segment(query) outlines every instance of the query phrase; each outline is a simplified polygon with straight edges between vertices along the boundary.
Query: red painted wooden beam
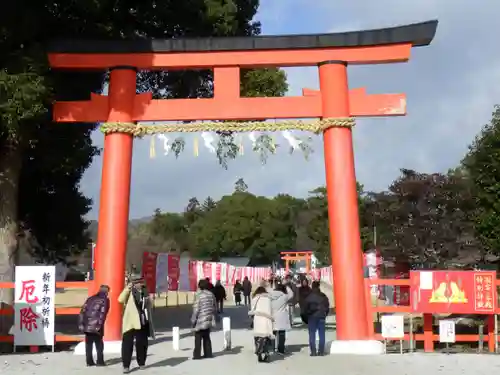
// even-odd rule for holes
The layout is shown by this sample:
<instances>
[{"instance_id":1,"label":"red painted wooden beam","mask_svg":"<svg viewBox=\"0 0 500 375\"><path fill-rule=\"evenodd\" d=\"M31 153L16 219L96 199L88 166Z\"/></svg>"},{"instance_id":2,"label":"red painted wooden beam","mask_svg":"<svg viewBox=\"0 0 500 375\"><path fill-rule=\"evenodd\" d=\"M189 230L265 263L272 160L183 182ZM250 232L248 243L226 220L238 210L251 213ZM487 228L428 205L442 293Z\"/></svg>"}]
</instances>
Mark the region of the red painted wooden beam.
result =
<instances>
[{"instance_id":1,"label":"red painted wooden beam","mask_svg":"<svg viewBox=\"0 0 500 375\"><path fill-rule=\"evenodd\" d=\"M151 93L138 94L135 101L134 116L134 121L185 121L208 120L244 120L294 118L316 118L322 116L322 106L319 91L304 89L302 97L243 98L236 96L236 85L221 86L215 91L216 97L212 99L167 99L153 100ZM389 94L367 95L364 88L350 90L350 109L352 117L383 116L400 116L406 114L406 100L404 94ZM107 120L109 111L108 100L107 96L92 93L90 101L60 102L55 103L53 113L55 122L102 122ZM236 80L236 72L230 70L223 73L228 81Z\"/></svg>"},{"instance_id":2,"label":"red painted wooden beam","mask_svg":"<svg viewBox=\"0 0 500 375\"><path fill-rule=\"evenodd\" d=\"M402 44L367 46L342 48L336 47L331 47L308 49L229 51L166 53L48 53L48 59L51 67L57 69L95 69L99 70L108 69L118 66L131 66L141 70L182 69L211 69L215 67L234 66L247 67L251 68L277 66L282 67L305 66L313 66L323 61L334 60L347 61L349 65L358 64L372 64L405 62L409 59L412 46L411 42Z\"/></svg>"},{"instance_id":3,"label":"red painted wooden beam","mask_svg":"<svg viewBox=\"0 0 500 375\"><path fill-rule=\"evenodd\" d=\"M376 94L368 95L365 88L356 88L350 90L350 112L352 117L367 117L390 116L402 116L406 115L406 94ZM304 97L320 97L320 91L304 88L302 91Z\"/></svg>"},{"instance_id":4,"label":"red painted wooden beam","mask_svg":"<svg viewBox=\"0 0 500 375\"><path fill-rule=\"evenodd\" d=\"M208 120L247 120L293 118L312 118L321 116L321 99L317 97L286 97L254 98L228 98L223 94L217 99L170 99L152 100L150 94L141 94L136 97L133 121L185 121ZM93 95L90 101L58 102L54 104L53 119L57 122L102 122L107 120L109 109L106 95L97 99L97 95Z\"/></svg>"}]
</instances>

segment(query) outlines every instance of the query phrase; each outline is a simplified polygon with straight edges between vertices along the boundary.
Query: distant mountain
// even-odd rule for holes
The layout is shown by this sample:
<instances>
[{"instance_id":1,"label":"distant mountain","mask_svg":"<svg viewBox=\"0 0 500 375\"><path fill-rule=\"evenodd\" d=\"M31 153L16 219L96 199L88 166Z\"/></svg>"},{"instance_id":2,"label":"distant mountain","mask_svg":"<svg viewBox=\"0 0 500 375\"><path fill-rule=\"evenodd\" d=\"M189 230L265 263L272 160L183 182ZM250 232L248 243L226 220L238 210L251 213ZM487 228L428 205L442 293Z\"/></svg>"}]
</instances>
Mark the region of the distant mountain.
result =
<instances>
[{"instance_id":1,"label":"distant mountain","mask_svg":"<svg viewBox=\"0 0 500 375\"><path fill-rule=\"evenodd\" d=\"M150 222L151 221L153 217L149 216L150 217L146 217L135 219L133 219L129 221L129 228L131 228L141 224ZM98 220L91 220L88 229L90 232L92 240L95 241L97 237Z\"/></svg>"}]
</instances>

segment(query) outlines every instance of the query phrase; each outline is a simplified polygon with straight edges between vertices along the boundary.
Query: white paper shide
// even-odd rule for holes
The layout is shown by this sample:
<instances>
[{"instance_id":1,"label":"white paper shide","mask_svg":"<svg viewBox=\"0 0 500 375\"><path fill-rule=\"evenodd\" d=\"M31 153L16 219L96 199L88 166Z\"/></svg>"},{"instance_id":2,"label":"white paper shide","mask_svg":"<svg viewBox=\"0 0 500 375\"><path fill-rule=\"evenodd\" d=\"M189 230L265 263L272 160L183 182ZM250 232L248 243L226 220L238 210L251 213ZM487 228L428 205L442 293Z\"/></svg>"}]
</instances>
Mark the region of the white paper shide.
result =
<instances>
[{"instance_id":1,"label":"white paper shide","mask_svg":"<svg viewBox=\"0 0 500 375\"><path fill-rule=\"evenodd\" d=\"M15 270L15 320L13 333L15 346L54 346L55 307L55 296L56 266L17 266Z\"/></svg>"}]
</instances>

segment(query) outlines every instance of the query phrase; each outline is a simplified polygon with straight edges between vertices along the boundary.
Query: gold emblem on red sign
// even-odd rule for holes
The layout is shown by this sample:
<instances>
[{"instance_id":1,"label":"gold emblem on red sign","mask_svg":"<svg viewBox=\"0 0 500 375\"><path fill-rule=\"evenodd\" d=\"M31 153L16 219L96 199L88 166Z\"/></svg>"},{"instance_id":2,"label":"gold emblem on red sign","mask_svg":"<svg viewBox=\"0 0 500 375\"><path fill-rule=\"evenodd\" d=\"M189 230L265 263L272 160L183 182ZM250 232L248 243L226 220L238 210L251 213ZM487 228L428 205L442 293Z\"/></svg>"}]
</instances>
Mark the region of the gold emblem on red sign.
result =
<instances>
[{"instance_id":1,"label":"gold emblem on red sign","mask_svg":"<svg viewBox=\"0 0 500 375\"><path fill-rule=\"evenodd\" d=\"M448 280L440 283L436 289L432 291L431 297L429 300L430 303L463 303L461 304L469 303L465 293L459 286L461 283L459 278L458 283Z\"/></svg>"}]
</instances>

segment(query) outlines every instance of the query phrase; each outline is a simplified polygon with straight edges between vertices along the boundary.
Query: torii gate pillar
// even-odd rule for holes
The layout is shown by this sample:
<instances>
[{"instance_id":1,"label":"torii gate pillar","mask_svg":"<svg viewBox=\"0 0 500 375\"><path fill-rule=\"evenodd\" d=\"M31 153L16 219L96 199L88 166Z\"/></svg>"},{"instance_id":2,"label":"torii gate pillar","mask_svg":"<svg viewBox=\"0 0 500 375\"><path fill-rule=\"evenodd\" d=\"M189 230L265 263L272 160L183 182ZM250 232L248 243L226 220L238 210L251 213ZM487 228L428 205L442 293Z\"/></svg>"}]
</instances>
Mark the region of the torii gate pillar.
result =
<instances>
[{"instance_id":1,"label":"torii gate pillar","mask_svg":"<svg viewBox=\"0 0 500 375\"><path fill-rule=\"evenodd\" d=\"M359 223L358 202L351 128L344 128L340 127L327 129L324 133L324 151L331 255L333 273L336 316L337 338L336 344L341 350L347 342L350 345L359 345L359 340L369 338L368 326L358 323L367 321L367 308L360 308L360 301L365 301L365 292ZM323 113L323 118L343 118L350 116L349 99L349 91L347 73L347 63L343 61L326 61L319 64L319 76ZM375 350L378 346L376 341Z\"/></svg>"},{"instance_id":2,"label":"torii gate pillar","mask_svg":"<svg viewBox=\"0 0 500 375\"><path fill-rule=\"evenodd\" d=\"M96 284L106 284L110 286L110 296L111 304L104 331L106 344L121 343L122 311L116 300L124 287L126 260L130 195L133 136L125 133L114 133L105 135L98 224L98 239L96 253ZM132 122L136 90L136 81L137 71L132 67L120 67L111 69L108 93L108 122Z\"/></svg>"}]
</instances>

